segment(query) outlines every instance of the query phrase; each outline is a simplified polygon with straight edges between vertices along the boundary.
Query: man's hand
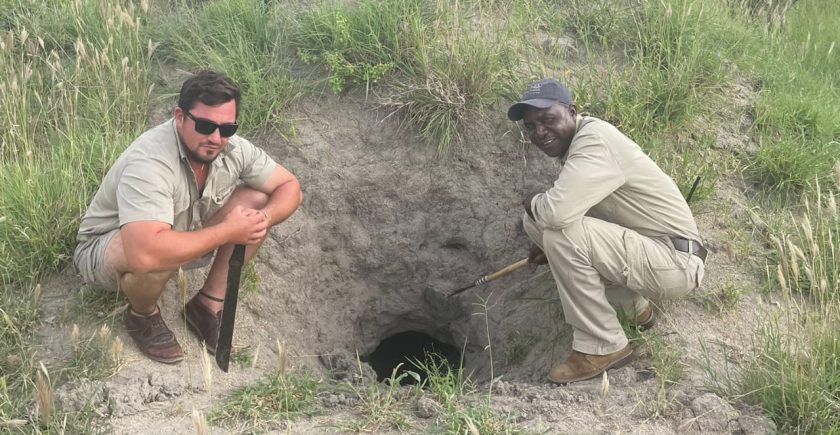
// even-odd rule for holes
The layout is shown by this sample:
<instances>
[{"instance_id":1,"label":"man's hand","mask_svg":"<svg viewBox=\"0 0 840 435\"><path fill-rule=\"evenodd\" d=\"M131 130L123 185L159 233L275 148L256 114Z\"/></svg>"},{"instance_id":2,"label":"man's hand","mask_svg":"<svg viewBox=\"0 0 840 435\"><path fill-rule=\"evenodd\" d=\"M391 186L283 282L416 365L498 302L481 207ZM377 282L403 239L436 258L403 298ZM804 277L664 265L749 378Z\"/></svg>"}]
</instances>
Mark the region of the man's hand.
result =
<instances>
[{"instance_id":1,"label":"man's hand","mask_svg":"<svg viewBox=\"0 0 840 435\"><path fill-rule=\"evenodd\" d=\"M536 192L526 196L522 204L528 216L533 220L535 220L534 217L533 212L531 207L533 198L537 195L543 192Z\"/></svg>"},{"instance_id":2,"label":"man's hand","mask_svg":"<svg viewBox=\"0 0 840 435\"><path fill-rule=\"evenodd\" d=\"M540 265L544 265L548 263L545 255L543 250L536 244L532 244L528 254L528 260L529 264Z\"/></svg>"},{"instance_id":3,"label":"man's hand","mask_svg":"<svg viewBox=\"0 0 840 435\"><path fill-rule=\"evenodd\" d=\"M268 227L268 222L264 213L258 210L236 206L224 218L222 224L228 227L230 234L229 243L252 245L259 243L265 237Z\"/></svg>"}]
</instances>

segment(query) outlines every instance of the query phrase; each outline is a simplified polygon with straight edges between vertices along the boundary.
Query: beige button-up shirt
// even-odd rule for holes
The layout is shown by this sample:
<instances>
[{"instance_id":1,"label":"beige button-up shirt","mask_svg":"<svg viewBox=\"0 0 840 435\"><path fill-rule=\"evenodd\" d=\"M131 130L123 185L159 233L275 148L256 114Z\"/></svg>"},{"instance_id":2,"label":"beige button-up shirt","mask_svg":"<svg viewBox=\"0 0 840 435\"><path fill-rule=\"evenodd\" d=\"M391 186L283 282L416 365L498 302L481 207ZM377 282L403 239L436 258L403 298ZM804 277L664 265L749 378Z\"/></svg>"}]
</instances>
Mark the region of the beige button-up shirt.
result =
<instances>
[{"instance_id":1,"label":"beige button-up shirt","mask_svg":"<svg viewBox=\"0 0 840 435\"><path fill-rule=\"evenodd\" d=\"M642 151L640 147L611 124L597 118L579 115L574 137L567 152L563 166L557 179L548 191L537 195L532 199L531 208L537 225L543 229L561 229L586 215L619 225L649 237L677 236L700 241L700 235L691 211L673 179L666 174Z\"/></svg>"},{"instance_id":2,"label":"beige button-up shirt","mask_svg":"<svg viewBox=\"0 0 840 435\"><path fill-rule=\"evenodd\" d=\"M262 187L278 165L266 153L245 139L235 135L230 138L227 146L211 164L203 192L198 192L193 173L175 127L174 118L147 131L134 141L120 156L108 172L81 221L77 239L81 242L116 229L128 223L138 221L157 221L169 224L176 231L191 231L201 229L205 220L221 207L236 187L242 183L254 188Z\"/></svg>"}]
</instances>

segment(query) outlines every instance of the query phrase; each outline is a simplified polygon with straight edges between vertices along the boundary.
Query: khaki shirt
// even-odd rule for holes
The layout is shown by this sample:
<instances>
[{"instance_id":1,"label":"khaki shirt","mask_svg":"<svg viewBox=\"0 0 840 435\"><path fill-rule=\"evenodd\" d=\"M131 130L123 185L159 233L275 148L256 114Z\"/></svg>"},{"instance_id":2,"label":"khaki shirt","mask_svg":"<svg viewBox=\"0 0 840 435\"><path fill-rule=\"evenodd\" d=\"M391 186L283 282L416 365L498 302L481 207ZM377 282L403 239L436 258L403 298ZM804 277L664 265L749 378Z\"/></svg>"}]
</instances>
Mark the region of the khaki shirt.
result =
<instances>
[{"instance_id":1,"label":"khaki shirt","mask_svg":"<svg viewBox=\"0 0 840 435\"><path fill-rule=\"evenodd\" d=\"M203 192L199 194L193 173L175 127L174 118L147 131L134 141L120 156L108 172L80 224L77 240L82 242L135 221L157 221L169 224L176 231L194 231L202 228L203 222L219 209L237 186L242 183L254 188L260 188L268 179L278 165L266 153L245 139L235 135L230 138L226 147L211 164Z\"/></svg>"},{"instance_id":2,"label":"khaki shirt","mask_svg":"<svg viewBox=\"0 0 840 435\"><path fill-rule=\"evenodd\" d=\"M542 229L562 229L586 215L619 225L649 237L677 236L700 241L699 233L691 211L673 179L667 175L644 153L638 145L609 123L590 116L578 116L575 134L565 157L563 166L555 183L547 192L536 195L532 200L531 207L537 225Z\"/></svg>"}]
</instances>

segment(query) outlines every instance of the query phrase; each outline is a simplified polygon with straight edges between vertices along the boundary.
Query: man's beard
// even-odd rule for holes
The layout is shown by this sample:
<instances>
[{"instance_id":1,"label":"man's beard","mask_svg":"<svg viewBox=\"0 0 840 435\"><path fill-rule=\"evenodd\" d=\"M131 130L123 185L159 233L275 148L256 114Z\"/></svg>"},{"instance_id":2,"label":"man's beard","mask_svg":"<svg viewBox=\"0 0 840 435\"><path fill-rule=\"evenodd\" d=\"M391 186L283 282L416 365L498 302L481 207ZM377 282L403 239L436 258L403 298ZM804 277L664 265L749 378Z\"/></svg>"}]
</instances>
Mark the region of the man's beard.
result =
<instances>
[{"instance_id":1,"label":"man's beard","mask_svg":"<svg viewBox=\"0 0 840 435\"><path fill-rule=\"evenodd\" d=\"M187 147L184 147L186 153L189 160L197 162L204 164L208 164L213 162L220 154L216 154L215 156L208 158L202 156L197 152Z\"/></svg>"}]
</instances>

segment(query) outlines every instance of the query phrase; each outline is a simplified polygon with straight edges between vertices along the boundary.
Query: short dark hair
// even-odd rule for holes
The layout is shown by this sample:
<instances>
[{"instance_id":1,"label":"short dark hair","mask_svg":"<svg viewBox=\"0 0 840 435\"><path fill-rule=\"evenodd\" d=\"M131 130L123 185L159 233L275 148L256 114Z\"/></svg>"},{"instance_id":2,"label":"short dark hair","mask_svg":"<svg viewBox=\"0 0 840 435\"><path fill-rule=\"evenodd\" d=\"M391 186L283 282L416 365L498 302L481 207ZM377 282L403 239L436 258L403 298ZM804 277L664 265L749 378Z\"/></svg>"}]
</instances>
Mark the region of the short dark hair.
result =
<instances>
[{"instance_id":1,"label":"short dark hair","mask_svg":"<svg viewBox=\"0 0 840 435\"><path fill-rule=\"evenodd\" d=\"M236 113L237 119L240 110L241 90L229 77L211 70L201 70L183 83L180 91L177 105L184 111L188 111L194 107L197 101L209 106L216 106L234 100L236 107Z\"/></svg>"}]
</instances>

